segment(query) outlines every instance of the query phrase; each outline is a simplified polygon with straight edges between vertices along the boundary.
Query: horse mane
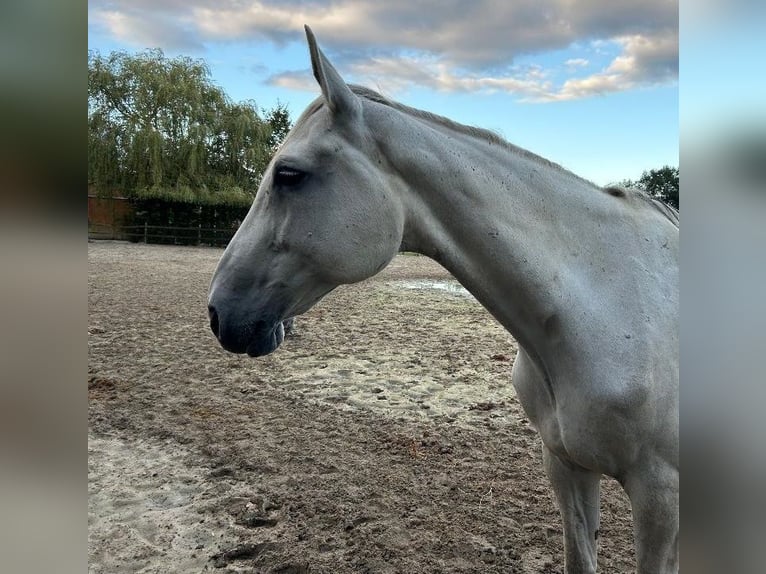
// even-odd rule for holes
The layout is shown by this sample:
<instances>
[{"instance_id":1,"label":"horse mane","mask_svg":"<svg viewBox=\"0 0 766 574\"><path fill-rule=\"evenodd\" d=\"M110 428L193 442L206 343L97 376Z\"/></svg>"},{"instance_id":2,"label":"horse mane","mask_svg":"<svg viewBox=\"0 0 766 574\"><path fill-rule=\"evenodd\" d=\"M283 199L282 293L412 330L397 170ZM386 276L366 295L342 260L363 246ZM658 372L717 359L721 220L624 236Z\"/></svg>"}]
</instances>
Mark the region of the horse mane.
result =
<instances>
[{"instance_id":1,"label":"horse mane","mask_svg":"<svg viewBox=\"0 0 766 574\"><path fill-rule=\"evenodd\" d=\"M627 189L615 186L601 187L586 179L566 169L560 165L521 147L514 145L495 133L486 129L459 123L440 115L403 104L390 99L375 90L356 84L347 84L353 93L369 101L383 105L402 112L408 115L441 125L451 130L484 140L492 144L500 146L516 154L542 164L547 167L563 172L598 189L619 197L626 197L628 193L639 198L664 216L677 227L679 227L679 213L675 208L647 195L643 191L636 189ZM312 102L298 119L296 124L317 112L324 104L324 98L320 97Z\"/></svg>"},{"instance_id":2,"label":"horse mane","mask_svg":"<svg viewBox=\"0 0 766 574\"><path fill-rule=\"evenodd\" d=\"M646 200L650 202L651 206L662 214L672 223L678 228L680 229L680 216L679 211L672 206L660 200L651 197L640 191L640 195Z\"/></svg>"},{"instance_id":3,"label":"horse mane","mask_svg":"<svg viewBox=\"0 0 766 574\"><path fill-rule=\"evenodd\" d=\"M680 215L678 210L672 206L660 200L649 195L642 190L634 187L628 188L621 186L610 185L602 189L607 193L615 197L634 197L661 214L672 223L675 227L680 228Z\"/></svg>"},{"instance_id":4,"label":"horse mane","mask_svg":"<svg viewBox=\"0 0 766 574\"><path fill-rule=\"evenodd\" d=\"M500 146L525 158L533 160L543 165L568 174L595 187L599 187L594 183L571 172L560 165L534 153L511 143L491 130L462 124L440 115L396 102L369 88L349 83L349 88L357 95L367 100L387 106L412 116L446 127L451 130L477 138L482 139L494 145Z\"/></svg>"}]
</instances>

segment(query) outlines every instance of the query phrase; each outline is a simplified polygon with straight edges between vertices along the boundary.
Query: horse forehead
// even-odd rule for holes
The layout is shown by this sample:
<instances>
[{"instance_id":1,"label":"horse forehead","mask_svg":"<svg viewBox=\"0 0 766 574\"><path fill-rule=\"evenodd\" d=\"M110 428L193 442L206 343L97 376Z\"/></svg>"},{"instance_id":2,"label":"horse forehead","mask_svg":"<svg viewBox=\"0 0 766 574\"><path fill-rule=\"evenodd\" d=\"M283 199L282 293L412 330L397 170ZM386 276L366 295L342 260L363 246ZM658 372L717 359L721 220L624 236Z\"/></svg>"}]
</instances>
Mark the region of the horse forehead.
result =
<instances>
[{"instance_id":1,"label":"horse forehead","mask_svg":"<svg viewBox=\"0 0 766 574\"><path fill-rule=\"evenodd\" d=\"M357 142L342 130L318 122L298 126L277 152L277 157L290 158L307 161L306 167L312 169L334 166L333 171L343 165L348 169L363 168L363 164L370 163L368 155L372 154L365 142Z\"/></svg>"},{"instance_id":2,"label":"horse forehead","mask_svg":"<svg viewBox=\"0 0 766 574\"><path fill-rule=\"evenodd\" d=\"M316 155L330 150L338 145L339 136L331 125L327 118L312 116L295 125L289 136L284 142L277 155L302 156Z\"/></svg>"},{"instance_id":3,"label":"horse forehead","mask_svg":"<svg viewBox=\"0 0 766 574\"><path fill-rule=\"evenodd\" d=\"M369 127L361 114L357 118L351 119L345 116L341 122L336 121L332 114L321 98L309 105L299 118L281 148L293 152L299 151L310 152L328 152L334 154L343 150L348 151L370 153L370 142L368 137Z\"/></svg>"},{"instance_id":4,"label":"horse forehead","mask_svg":"<svg viewBox=\"0 0 766 574\"><path fill-rule=\"evenodd\" d=\"M299 117L286 141L294 140L309 139L319 137L323 134L331 134L337 130L334 124L332 116L325 105L317 105L313 104Z\"/></svg>"}]
</instances>

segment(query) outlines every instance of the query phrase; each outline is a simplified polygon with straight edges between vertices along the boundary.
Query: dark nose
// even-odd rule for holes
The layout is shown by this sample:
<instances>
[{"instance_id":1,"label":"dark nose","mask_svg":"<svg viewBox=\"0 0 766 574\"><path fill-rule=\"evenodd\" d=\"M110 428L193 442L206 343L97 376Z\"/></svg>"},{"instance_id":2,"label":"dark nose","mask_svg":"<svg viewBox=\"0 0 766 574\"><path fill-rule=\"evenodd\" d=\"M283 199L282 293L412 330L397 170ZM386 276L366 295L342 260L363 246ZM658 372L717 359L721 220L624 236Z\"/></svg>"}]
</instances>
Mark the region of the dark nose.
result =
<instances>
[{"instance_id":1,"label":"dark nose","mask_svg":"<svg viewBox=\"0 0 766 574\"><path fill-rule=\"evenodd\" d=\"M208 310L210 323L210 327L216 338L220 340L220 329L218 313L213 305L208 305Z\"/></svg>"}]
</instances>

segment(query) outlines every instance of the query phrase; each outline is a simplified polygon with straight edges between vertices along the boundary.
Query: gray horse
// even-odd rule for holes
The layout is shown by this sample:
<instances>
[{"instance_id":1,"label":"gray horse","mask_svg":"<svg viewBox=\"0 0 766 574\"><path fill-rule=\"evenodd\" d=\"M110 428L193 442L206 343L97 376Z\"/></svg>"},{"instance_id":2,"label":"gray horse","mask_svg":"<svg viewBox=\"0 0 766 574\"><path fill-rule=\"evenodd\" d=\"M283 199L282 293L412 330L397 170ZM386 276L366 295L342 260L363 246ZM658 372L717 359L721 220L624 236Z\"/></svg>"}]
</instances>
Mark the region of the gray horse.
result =
<instances>
[{"instance_id":1,"label":"gray horse","mask_svg":"<svg viewBox=\"0 0 766 574\"><path fill-rule=\"evenodd\" d=\"M520 348L511 374L520 402L542 437L545 469L557 497L564 527L567 573L596 572L599 519L599 482L603 473L618 479L632 503L639 573L669 573L678 571L678 213L636 192L613 188L603 189L484 130L464 126L438 116L395 103L370 90L347 85L320 50L310 30L306 28L313 72L323 94L304 111L268 168L249 213L220 260L208 294L211 327L224 349L257 357L274 351L284 339L283 321L304 312L337 286L362 281L383 269L401 248L427 255L446 267L518 341Z\"/></svg>"}]
</instances>

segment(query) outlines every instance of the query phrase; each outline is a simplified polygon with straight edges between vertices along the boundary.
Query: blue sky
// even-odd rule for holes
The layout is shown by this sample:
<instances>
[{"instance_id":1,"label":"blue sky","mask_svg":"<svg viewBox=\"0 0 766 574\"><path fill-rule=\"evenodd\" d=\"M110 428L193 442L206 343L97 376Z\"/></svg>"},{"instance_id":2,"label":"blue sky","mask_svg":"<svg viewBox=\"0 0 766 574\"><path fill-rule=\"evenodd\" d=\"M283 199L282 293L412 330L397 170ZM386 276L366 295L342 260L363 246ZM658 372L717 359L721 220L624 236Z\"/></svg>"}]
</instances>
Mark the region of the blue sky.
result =
<instances>
[{"instance_id":1,"label":"blue sky","mask_svg":"<svg viewBox=\"0 0 766 574\"><path fill-rule=\"evenodd\" d=\"M269 108L280 102L287 106L294 120L318 92L311 71L302 24L310 24L324 50L347 81L372 87L405 104L435 112L460 122L494 130L513 143L545 157L600 185L639 177L643 170L678 164L678 6L676 0L422 0L257 0L90 0L89 5L89 47L105 54L114 50L138 51L159 47L170 57L181 54L204 59L210 66L213 80L234 100L253 99L260 107Z\"/></svg>"}]
</instances>

